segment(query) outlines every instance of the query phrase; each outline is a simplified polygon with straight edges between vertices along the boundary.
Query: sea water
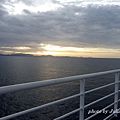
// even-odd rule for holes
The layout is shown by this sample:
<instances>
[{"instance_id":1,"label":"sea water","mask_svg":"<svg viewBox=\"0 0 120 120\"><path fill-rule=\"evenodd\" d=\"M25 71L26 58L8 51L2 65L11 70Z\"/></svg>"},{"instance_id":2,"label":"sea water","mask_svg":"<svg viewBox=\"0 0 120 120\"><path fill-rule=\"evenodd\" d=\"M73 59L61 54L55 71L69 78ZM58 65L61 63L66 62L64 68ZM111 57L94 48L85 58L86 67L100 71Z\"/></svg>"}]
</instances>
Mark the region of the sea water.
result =
<instances>
[{"instance_id":1,"label":"sea water","mask_svg":"<svg viewBox=\"0 0 120 120\"><path fill-rule=\"evenodd\" d=\"M33 57L1 56L0 59L0 86L3 86L23 83L39 81L57 78L72 76L85 74L104 71L116 69L120 69L120 59L113 59L87 58L83 58L61 57ZM2 117L11 114L34 107L66 97L79 93L79 87L80 85L78 80L74 82L42 88L39 88L31 90L22 91L14 93L10 93L3 95L0 96L0 117ZM13 119L16 120L51 120L59 116L76 109L79 108L79 97L73 99L45 108L39 110L19 117ZM114 82L114 75L106 75L104 76L87 79L85 89L88 90L106 84L113 82ZM102 90L95 92L94 92L85 96L85 104L87 104L92 101L100 98L110 93L114 90L114 86L112 86ZM85 110L85 116L87 117L90 110L95 109L93 110L98 110L106 105L114 101L112 97L107 100L103 101L102 101L97 104L96 104ZM77 120L80 113L76 113L64 119L65 120ZM94 117L93 120L95 119Z\"/></svg>"}]
</instances>

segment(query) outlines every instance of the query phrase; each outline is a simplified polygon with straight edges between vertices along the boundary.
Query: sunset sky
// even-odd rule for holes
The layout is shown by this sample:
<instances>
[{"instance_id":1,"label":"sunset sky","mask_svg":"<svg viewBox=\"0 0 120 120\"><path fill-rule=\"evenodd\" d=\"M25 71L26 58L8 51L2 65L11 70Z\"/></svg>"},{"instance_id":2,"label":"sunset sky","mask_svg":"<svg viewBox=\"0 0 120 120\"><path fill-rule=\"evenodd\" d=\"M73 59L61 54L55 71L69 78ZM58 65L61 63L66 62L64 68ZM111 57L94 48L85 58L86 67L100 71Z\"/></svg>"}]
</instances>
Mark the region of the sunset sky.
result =
<instances>
[{"instance_id":1,"label":"sunset sky","mask_svg":"<svg viewBox=\"0 0 120 120\"><path fill-rule=\"evenodd\" d=\"M108 58L120 58L120 0L0 0L0 53L5 54L21 53L28 54L32 54L38 56L42 55L65 56L87 57Z\"/></svg>"}]
</instances>

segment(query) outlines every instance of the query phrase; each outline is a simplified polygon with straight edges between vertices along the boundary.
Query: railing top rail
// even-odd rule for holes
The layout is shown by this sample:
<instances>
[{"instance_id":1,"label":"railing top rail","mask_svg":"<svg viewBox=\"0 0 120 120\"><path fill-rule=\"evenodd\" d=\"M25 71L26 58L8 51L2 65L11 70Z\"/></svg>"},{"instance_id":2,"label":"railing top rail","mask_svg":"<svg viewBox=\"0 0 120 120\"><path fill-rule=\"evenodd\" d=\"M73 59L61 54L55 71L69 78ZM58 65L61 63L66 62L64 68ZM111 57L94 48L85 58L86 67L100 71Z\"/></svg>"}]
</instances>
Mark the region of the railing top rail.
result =
<instances>
[{"instance_id":1,"label":"railing top rail","mask_svg":"<svg viewBox=\"0 0 120 120\"><path fill-rule=\"evenodd\" d=\"M0 87L0 94L4 94L7 93L20 91L24 90L33 89L35 88L48 86L58 84L69 82L71 82L77 80L89 78L103 75L110 74L118 72L120 72L120 69L116 69L118 70L113 70L101 72L94 73L81 75L67 77L54 79L47 80L41 81L32 82L19 84L6 86Z\"/></svg>"}]
</instances>

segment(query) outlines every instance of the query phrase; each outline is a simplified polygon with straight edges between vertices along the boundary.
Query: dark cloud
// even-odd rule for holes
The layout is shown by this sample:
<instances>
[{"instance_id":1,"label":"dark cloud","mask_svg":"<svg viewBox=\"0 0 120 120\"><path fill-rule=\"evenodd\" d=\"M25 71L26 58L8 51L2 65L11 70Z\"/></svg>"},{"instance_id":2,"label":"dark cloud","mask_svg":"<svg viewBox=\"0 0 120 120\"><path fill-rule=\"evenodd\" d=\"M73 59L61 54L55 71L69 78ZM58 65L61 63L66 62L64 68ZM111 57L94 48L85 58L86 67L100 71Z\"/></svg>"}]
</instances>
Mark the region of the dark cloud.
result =
<instances>
[{"instance_id":1,"label":"dark cloud","mask_svg":"<svg viewBox=\"0 0 120 120\"><path fill-rule=\"evenodd\" d=\"M24 9L23 12L27 14L33 14L28 10Z\"/></svg>"},{"instance_id":2,"label":"dark cloud","mask_svg":"<svg viewBox=\"0 0 120 120\"><path fill-rule=\"evenodd\" d=\"M8 0L0 0L0 3L4 3Z\"/></svg>"},{"instance_id":3,"label":"dark cloud","mask_svg":"<svg viewBox=\"0 0 120 120\"><path fill-rule=\"evenodd\" d=\"M119 40L120 36L119 31L120 33L120 7L118 6L107 6L109 5L103 6L98 6L100 7L90 5L87 7L80 7L73 5L66 5L66 6L55 11L42 12L34 13L29 10L25 9L22 12L26 14L18 15L9 15L5 8L1 5L0 6L0 38L0 46L20 46L18 45L25 46L31 46L31 48L34 43L33 48L37 45L41 43L58 44L56 45L68 46L89 47L93 47L114 48L119 48L120 44ZM24 3L29 4L33 4L29 1L25 0ZM1 3L3 2L2 0Z\"/></svg>"},{"instance_id":4,"label":"dark cloud","mask_svg":"<svg viewBox=\"0 0 120 120\"><path fill-rule=\"evenodd\" d=\"M3 16L8 14L7 10L6 9L3 5L0 4L0 14L1 20Z\"/></svg>"}]
</instances>

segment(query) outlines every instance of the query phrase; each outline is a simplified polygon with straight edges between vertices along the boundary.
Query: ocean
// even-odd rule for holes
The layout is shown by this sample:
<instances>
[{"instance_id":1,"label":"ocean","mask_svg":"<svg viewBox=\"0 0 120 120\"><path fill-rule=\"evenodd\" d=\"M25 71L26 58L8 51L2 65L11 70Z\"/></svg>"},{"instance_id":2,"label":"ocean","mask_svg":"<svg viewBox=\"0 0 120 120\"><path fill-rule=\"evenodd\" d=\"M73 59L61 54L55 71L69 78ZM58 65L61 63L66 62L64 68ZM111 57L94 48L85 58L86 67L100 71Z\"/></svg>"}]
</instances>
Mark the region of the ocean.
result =
<instances>
[{"instance_id":1,"label":"ocean","mask_svg":"<svg viewBox=\"0 0 120 120\"><path fill-rule=\"evenodd\" d=\"M1 56L0 59L0 86L3 86L23 83L39 81L57 78L72 76L85 74L97 72L106 71L116 69L120 69L120 59L88 58L83 58L61 57L29 57L5 56ZM30 90L23 91L14 93L10 93L6 94L0 96L0 117L2 117L11 114L40 105L72 95L79 93L79 81L74 81L76 82L67 83L59 85L50 86L50 87L41 88ZM51 106L22 116L12 119L13 120L51 120L73 110L78 108L79 106L79 97L73 99ZM85 89L87 90L106 84L110 83L114 81L114 75L106 75L104 76L92 78L86 80L86 85ZM94 92L85 96L85 104L89 103L96 99L100 98L113 91L114 87L112 85L110 88L104 89L100 91ZM110 98L110 99L100 102L93 107L92 105L89 109L85 110L85 116L88 116L88 111L91 109L99 109L113 101L113 97ZM64 119L65 120L78 120L79 113L76 113ZM100 115L99 120L103 119ZM93 120L97 119L93 118Z\"/></svg>"}]
</instances>

